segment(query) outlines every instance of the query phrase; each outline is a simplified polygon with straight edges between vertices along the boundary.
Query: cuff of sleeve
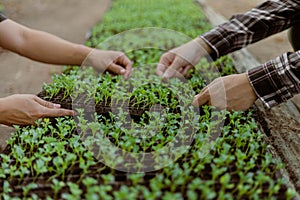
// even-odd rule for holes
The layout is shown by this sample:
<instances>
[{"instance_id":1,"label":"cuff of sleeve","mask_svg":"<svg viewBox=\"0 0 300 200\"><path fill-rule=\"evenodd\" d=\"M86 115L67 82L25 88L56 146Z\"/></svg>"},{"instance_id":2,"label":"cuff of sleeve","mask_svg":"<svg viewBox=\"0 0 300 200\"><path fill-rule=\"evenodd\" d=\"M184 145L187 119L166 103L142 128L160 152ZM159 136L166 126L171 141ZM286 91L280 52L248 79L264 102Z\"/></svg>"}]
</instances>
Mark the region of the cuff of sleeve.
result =
<instances>
[{"instance_id":1,"label":"cuff of sleeve","mask_svg":"<svg viewBox=\"0 0 300 200\"><path fill-rule=\"evenodd\" d=\"M235 42L237 33L236 30L231 30L232 28L230 24L232 23L228 22L216 27L213 29L199 36L200 37L212 48L214 52L213 52L211 56L213 60L215 60L225 55L241 48L243 46L233 43Z\"/></svg>"},{"instance_id":2,"label":"cuff of sleeve","mask_svg":"<svg viewBox=\"0 0 300 200\"><path fill-rule=\"evenodd\" d=\"M297 81L293 80L294 76L289 67L288 62L287 54L286 54L255 68L248 71L247 73L251 84L258 97L264 104L268 108L273 107L281 103L286 101L292 97L299 92L297 85Z\"/></svg>"},{"instance_id":3,"label":"cuff of sleeve","mask_svg":"<svg viewBox=\"0 0 300 200\"><path fill-rule=\"evenodd\" d=\"M213 61L217 60L219 57L219 52L215 46L203 35L198 36L204 41L206 42L208 46L210 46L213 51L214 52L209 55Z\"/></svg>"}]
</instances>

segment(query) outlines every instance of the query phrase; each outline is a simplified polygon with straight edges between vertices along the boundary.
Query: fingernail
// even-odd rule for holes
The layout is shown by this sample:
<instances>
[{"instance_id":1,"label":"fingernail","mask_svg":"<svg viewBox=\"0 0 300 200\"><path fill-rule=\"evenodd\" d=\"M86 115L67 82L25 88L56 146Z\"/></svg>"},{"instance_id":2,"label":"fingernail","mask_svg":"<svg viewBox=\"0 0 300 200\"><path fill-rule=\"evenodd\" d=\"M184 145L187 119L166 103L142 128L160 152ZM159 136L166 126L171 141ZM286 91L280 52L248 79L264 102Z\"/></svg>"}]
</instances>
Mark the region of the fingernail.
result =
<instances>
[{"instance_id":1,"label":"fingernail","mask_svg":"<svg viewBox=\"0 0 300 200\"><path fill-rule=\"evenodd\" d=\"M169 79L169 78L173 77L174 74L170 69L168 70L164 73L164 77Z\"/></svg>"},{"instance_id":2,"label":"fingernail","mask_svg":"<svg viewBox=\"0 0 300 200\"><path fill-rule=\"evenodd\" d=\"M61 105L59 104L53 104L54 108L61 108Z\"/></svg>"},{"instance_id":3,"label":"fingernail","mask_svg":"<svg viewBox=\"0 0 300 200\"><path fill-rule=\"evenodd\" d=\"M123 74L127 71L124 69L123 69L119 72L122 74Z\"/></svg>"},{"instance_id":4,"label":"fingernail","mask_svg":"<svg viewBox=\"0 0 300 200\"><path fill-rule=\"evenodd\" d=\"M168 79L169 77L170 76L166 73L165 72L162 76L163 79Z\"/></svg>"}]
</instances>

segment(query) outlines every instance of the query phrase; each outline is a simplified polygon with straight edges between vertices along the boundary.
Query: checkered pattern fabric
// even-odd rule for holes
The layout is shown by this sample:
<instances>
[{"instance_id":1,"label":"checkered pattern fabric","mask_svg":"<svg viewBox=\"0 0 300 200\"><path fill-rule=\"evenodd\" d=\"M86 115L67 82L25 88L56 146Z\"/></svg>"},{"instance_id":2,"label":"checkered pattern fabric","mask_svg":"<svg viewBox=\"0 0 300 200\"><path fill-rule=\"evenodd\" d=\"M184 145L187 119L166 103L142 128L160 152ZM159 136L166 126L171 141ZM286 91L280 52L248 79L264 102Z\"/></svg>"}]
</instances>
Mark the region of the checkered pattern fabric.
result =
<instances>
[{"instance_id":1,"label":"checkered pattern fabric","mask_svg":"<svg viewBox=\"0 0 300 200\"><path fill-rule=\"evenodd\" d=\"M227 22L216 27L210 31L200 36L205 41L210 45L214 52L211 56L215 59L263 39L271 35L282 31L300 22L300 0L274 0L270 1L266 1L258 6L249 11L244 14L235 15ZM251 83L257 95L264 103L269 108L279 104L294 96L300 92L300 51L292 53L286 53L254 69L248 71L248 75Z\"/></svg>"}]
</instances>

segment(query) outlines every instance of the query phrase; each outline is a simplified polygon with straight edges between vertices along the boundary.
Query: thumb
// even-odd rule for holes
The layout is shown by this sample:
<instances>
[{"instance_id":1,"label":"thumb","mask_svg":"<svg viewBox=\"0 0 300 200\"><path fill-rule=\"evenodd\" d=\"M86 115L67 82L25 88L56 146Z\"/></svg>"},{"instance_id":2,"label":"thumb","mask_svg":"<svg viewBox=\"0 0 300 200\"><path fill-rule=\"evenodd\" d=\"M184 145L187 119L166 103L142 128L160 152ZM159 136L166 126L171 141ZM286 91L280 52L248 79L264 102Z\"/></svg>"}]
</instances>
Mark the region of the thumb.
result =
<instances>
[{"instance_id":1,"label":"thumb","mask_svg":"<svg viewBox=\"0 0 300 200\"><path fill-rule=\"evenodd\" d=\"M182 63L180 58L176 57L170 66L170 68L169 66L163 75L163 78L166 79L168 79L174 77L177 72L177 70L181 67L183 67L183 63Z\"/></svg>"},{"instance_id":2,"label":"thumb","mask_svg":"<svg viewBox=\"0 0 300 200\"><path fill-rule=\"evenodd\" d=\"M158 63L156 70L156 74L159 76L163 76L163 75L167 68L164 64Z\"/></svg>"},{"instance_id":3,"label":"thumb","mask_svg":"<svg viewBox=\"0 0 300 200\"><path fill-rule=\"evenodd\" d=\"M208 103L210 99L209 90L205 88L204 88L201 93L195 96L193 101L192 104L193 106L198 107L196 106L201 106L207 103L207 101Z\"/></svg>"},{"instance_id":4,"label":"thumb","mask_svg":"<svg viewBox=\"0 0 300 200\"><path fill-rule=\"evenodd\" d=\"M112 63L108 68L109 71L115 74L122 75L124 75L126 73L126 69L125 69L119 65L118 65L114 63Z\"/></svg>"}]
</instances>

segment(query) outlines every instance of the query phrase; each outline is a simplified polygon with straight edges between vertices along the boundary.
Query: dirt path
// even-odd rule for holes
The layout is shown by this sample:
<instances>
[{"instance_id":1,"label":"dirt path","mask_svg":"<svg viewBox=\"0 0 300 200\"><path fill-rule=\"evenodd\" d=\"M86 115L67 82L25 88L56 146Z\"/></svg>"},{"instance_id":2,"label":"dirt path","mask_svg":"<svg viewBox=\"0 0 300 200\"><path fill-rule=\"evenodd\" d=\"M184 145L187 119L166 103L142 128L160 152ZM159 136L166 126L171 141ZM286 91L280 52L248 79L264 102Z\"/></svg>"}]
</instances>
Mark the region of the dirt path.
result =
<instances>
[{"instance_id":1,"label":"dirt path","mask_svg":"<svg viewBox=\"0 0 300 200\"><path fill-rule=\"evenodd\" d=\"M72 0L28 0L24 1L16 0L4 0L0 2L3 4L5 14L7 17L27 26L40 30L46 31L61 37L67 40L78 43L84 43L86 32L98 22L109 7L110 7L111 0L86 0L82 1ZM25 93L36 94L41 91L42 84L45 83L51 82L51 75L56 72L60 72L62 66L55 66L38 63L9 52L2 52L0 55L0 97L4 97L12 94L21 93ZM0 145L8 138L11 130L2 126L0 129Z\"/></svg>"}]
</instances>

